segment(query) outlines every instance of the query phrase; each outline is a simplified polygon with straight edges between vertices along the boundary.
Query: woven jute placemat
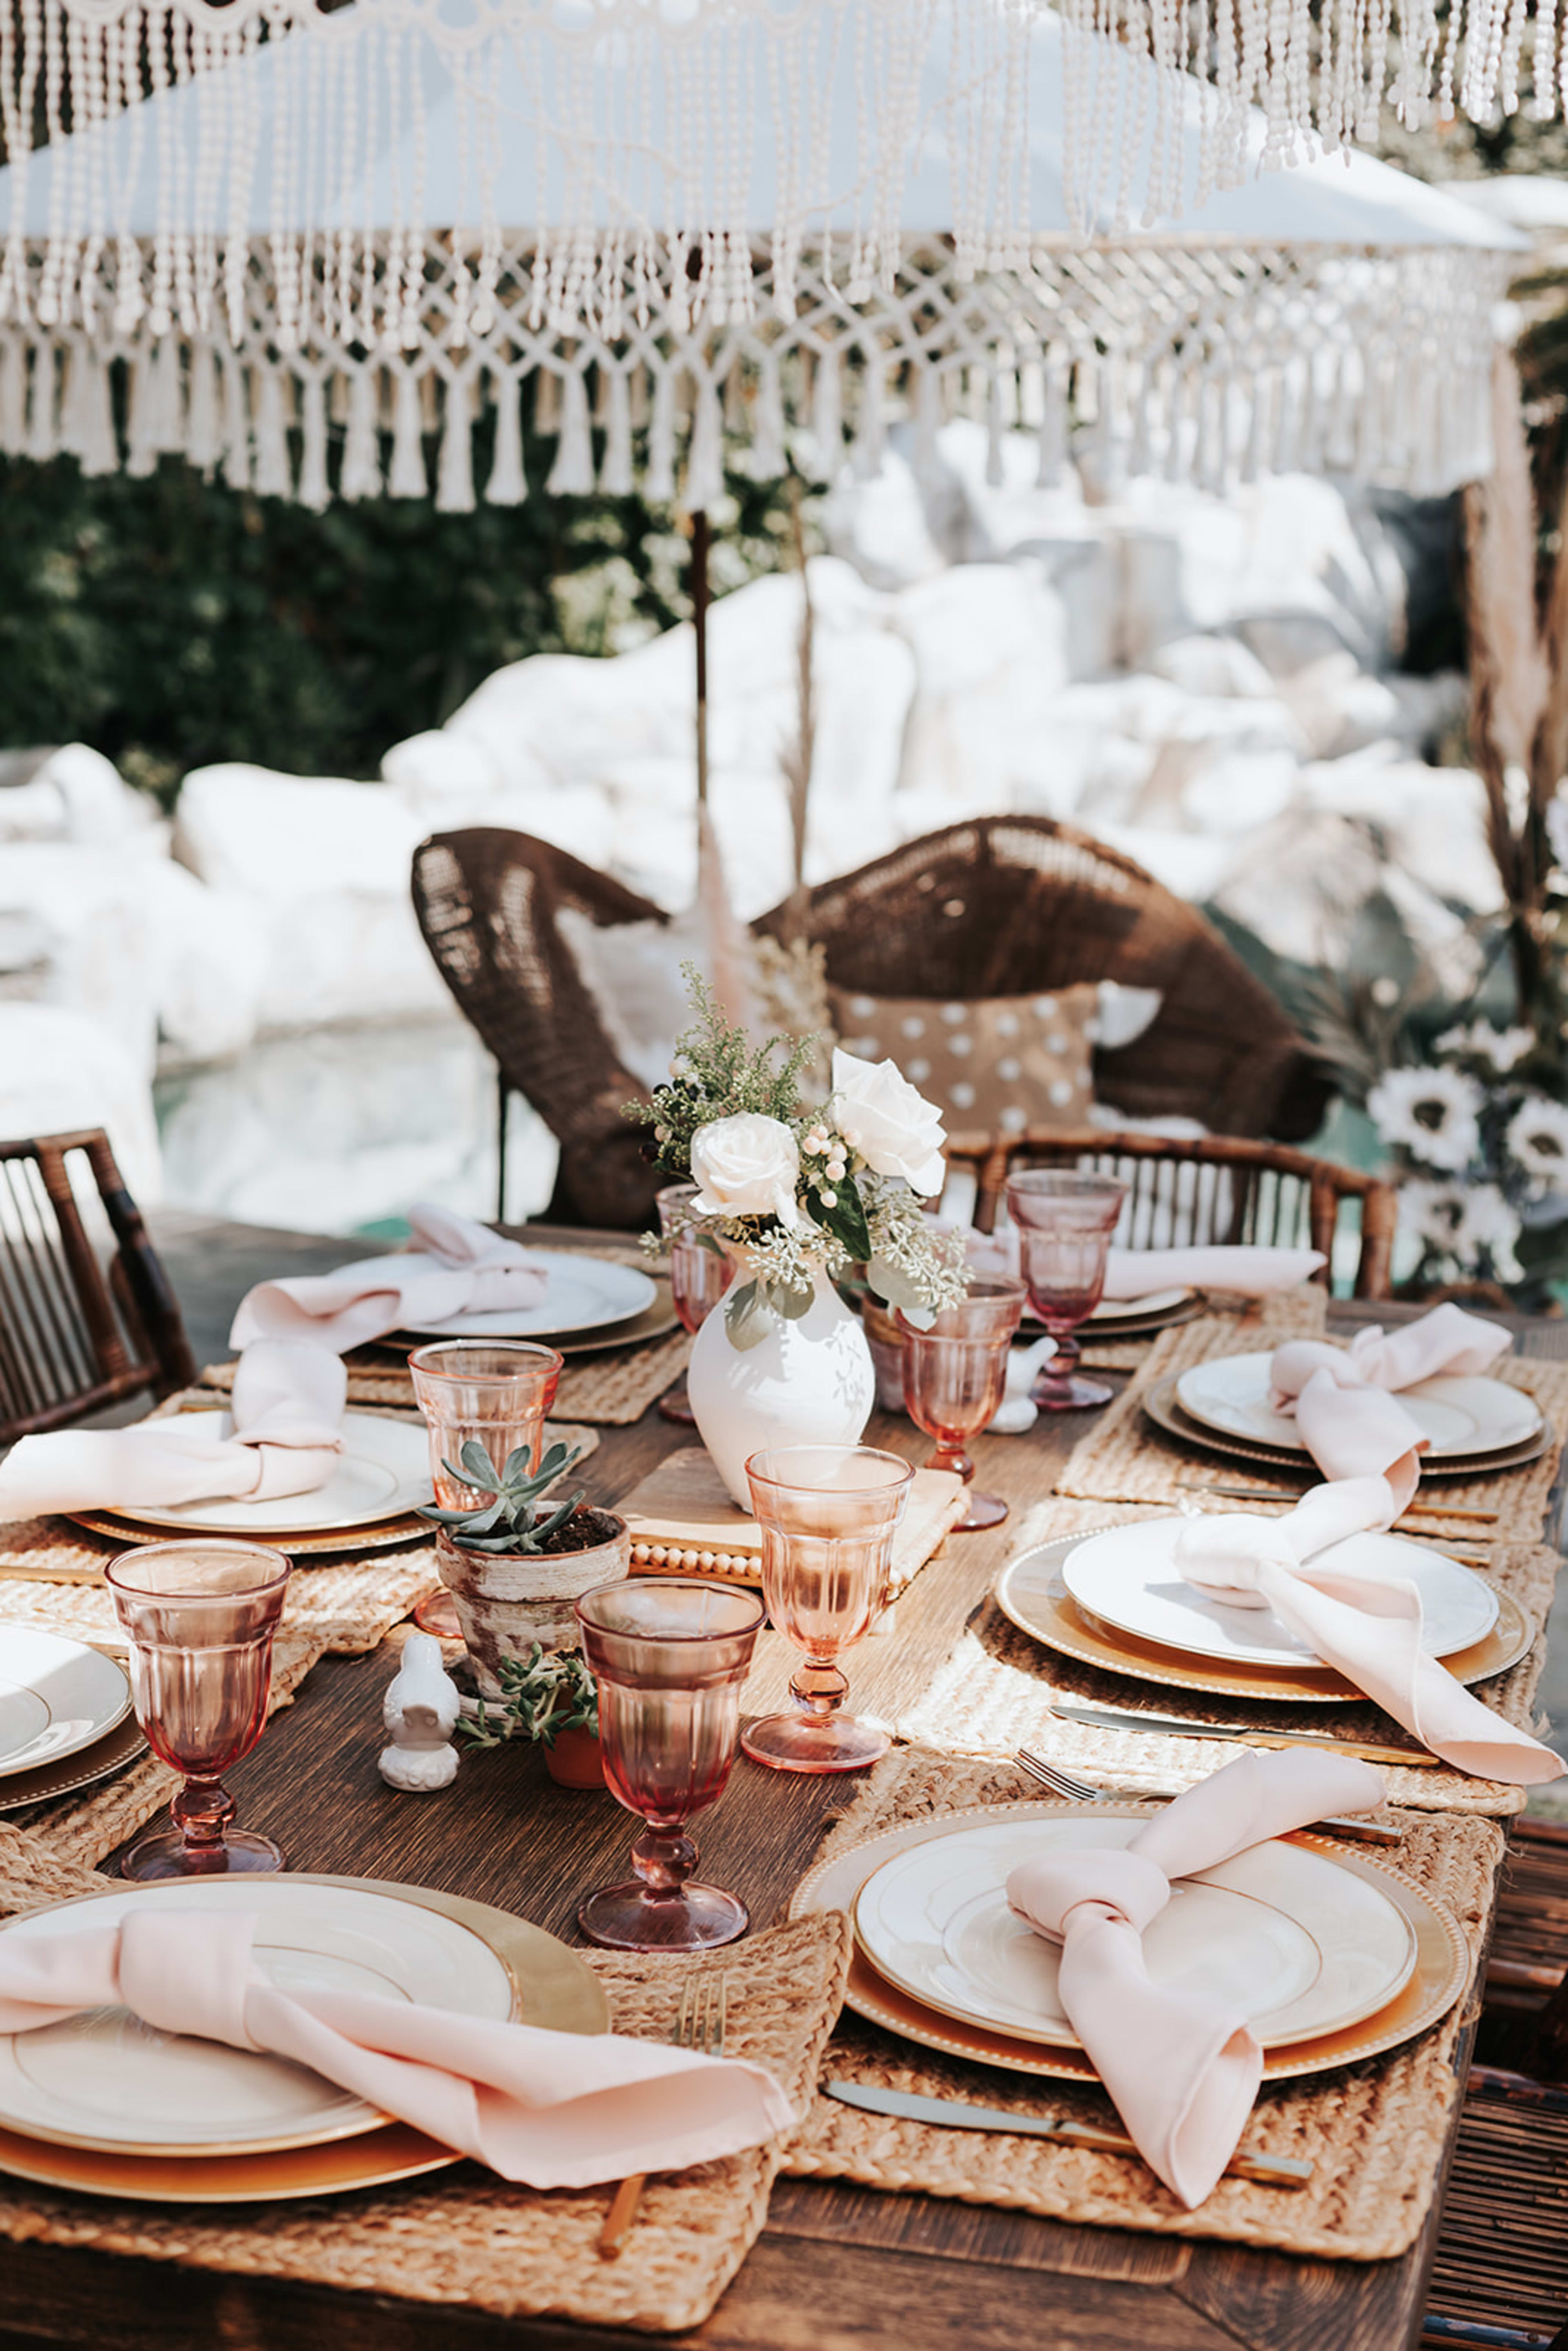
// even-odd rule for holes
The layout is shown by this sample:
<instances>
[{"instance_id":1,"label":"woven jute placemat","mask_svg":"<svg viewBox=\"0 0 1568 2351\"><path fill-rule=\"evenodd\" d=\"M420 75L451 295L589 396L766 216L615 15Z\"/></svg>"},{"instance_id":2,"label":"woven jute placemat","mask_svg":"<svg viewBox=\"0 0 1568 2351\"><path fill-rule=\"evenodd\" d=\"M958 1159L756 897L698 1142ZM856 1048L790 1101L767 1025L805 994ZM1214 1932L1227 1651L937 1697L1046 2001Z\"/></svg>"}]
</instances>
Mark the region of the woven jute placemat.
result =
<instances>
[{"instance_id":1,"label":"woven jute placemat","mask_svg":"<svg viewBox=\"0 0 1568 2351\"><path fill-rule=\"evenodd\" d=\"M988 1597L918 1700L897 1722L902 1736L927 1747L959 1754L1010 1755L1023 1746L1095 1786L1139 1794L1174 1793L1209 1775L1238 1751L1231 1741L1197 1740L1150 1729L1104 1729L1063 1720L1051 1711L1056 1702L1176 1715L1193 1722L1243 1722L1255 1729L1288 1732L1304 1728L1353 1740L1397 1744L1407 1736L1369 1702L1291 1708L1265 1700L1239 1699L1122 1677L1063 1656L1019 1631ZM1523 1807L1524 1790L1438 1766L1385 1768L1391 1803L1422 1811L1506 1815ZM1539 1545L1498 1546L1488 1575L1513 1598L1534 1626L1544 1627L1560 1555ZM1019 1551L1066 1535L1160 1515L1126 1506L1054 1500L1038 1504L1020 1525ZM1545 1642L1540 1636L1519 1664L1475 1690L1491 1710L1521 1730L1542 1732L1533 1704L1544 1661Z\"/></svg>"},{"instance_id":2,"label":"woven jute placemat","mask_svg":"<svg viewBox=\"0 0 1568 2351\"><path fill-rule=\"evenodd\" d=\"M488 2311L505 2316L539 2314L664 2333L695 2326L708 2315L761 2230L782 2150L778 2142L727 2160L649 2179L634 2228L616 2262L600 2261L595 2245L612 2188L543 2193L510 2185L473 2163L400 2187L252 2208L163 2207L69 2195L0 2179L0 2237ZM723 1970L727 1988L727 2053L757 2061L773 2072L799 2113L809 2104L841 2000L850 1949L847 1921L836 1915L754 1935L706 1964ZM585 1953L607 1986L614 2030L651 2039L668 2038L694 1962L689 1958L647 1959ZM5 1850L0 1844L0 1907L19 1907ZM101 1890L103 1880L71 1890Z\"/></svg>"},{"instance_id":3,"label":"woven jute placemat","mask_svg":"<svg viewBox=\"0 0 1568 2351\"><path fill-rule=\"evenodd\" d=\"M1243 2138L1248 2150L1310 2160L1314 2171L1306 2188L1288 2190L1227 2177L1197 2211L1188 2213L1137 2158L1000 2134L955 2130L862 2113L820 2095L785 2156L786 2172L1020 2210L1061 2220L1262 2245L1328 2259L1380 2260L1404 2252L1417 2236L1433 2197L1445 2132L1459 2090L1452 2059L1466 2010L1464 2002L1408 2046L1326 2075L1265 2085ZM822 2073L931 2096L967 2099L1018 2112L1114 2125L1114 2112L1102 2092L1065 2082L1005 2075L906 2043L846 2014L825 2052ZM825 1855L904 1823L1019 1796L1016 1775L994 1764L906 1750L886 1757L822 1848ZM1494 1823L1474 1819L1406 1818L1396 1865L1428 1897L1445 1904L1461 1923L1477 1962L1483 1947L1504 1840Z\"/></svg>"},{"instance_id":4,"label":"woven jute placemat","mask_svg":"<svg viewBox=\"0 0 1568 2351\"><path fill-rule=\"evenodd\" d=\"M1309 1461L1299 1473L1267 1461L1188 1449L1168 1439L1144 1416L1143 1399L1158 1383L1199 1363L1277 1343L1278 1334L1264 1335L1228 1316L1200 1319L1160 1336L1139 1371L1075 1447L1058 1481L1059 1493L1097 1500L1174 1504L1185 1479L1255 1485L1287 1497L1299 1495L1314 1472ZM1552 1441L1538 1460L1515 1470L1424 1482L1418 1498L1425 1508L1448 1505L1496 1512L1486 1531L1498 1541L1540 1541L1561 1456L1563 1426L1568 1413L1568 1364L1511 1356L1498 1366L1496 1374L1534 1395L1552 1431ZM1459 1538L1478 1532L1475 1520L1436 1516L1420 1521L1427 1531ZM1213 1498L1212 1508L1245 1508L1245 1502Z\"/></svg>"},{"instance_id":5,"label":"woven jute placemat","mask_svg":"<svg viewBox=\"0 0 1568 2351\"><path fill-rule=\"evenodd\" d=\"M692 1342L685 1332L676 1332L653 1344L594 1357L569 1360L558 1388L556 1405L562 1418L601 1426L631 1426L686 1370ZM417 1412L412 1380L405 1371L374 1353L367 1356L347 1356L349 1405ZM199 1375L202 1387L225 1395L233 1388L234 1362L206 1366Z\"/></svg>"}]
</instances>

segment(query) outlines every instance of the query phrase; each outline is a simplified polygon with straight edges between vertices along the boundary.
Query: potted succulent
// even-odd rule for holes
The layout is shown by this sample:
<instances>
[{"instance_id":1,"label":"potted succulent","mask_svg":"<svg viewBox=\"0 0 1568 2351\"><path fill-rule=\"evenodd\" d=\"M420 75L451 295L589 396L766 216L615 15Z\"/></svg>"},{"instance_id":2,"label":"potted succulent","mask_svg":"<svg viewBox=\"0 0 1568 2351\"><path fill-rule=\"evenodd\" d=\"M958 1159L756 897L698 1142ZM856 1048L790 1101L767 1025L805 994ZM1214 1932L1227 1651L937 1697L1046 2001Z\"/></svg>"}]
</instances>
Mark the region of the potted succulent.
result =
<instances>
[{"instance_id":1,"label":"potted succulent","mask_svg":"<svg viewBox=\"0 0 1568 2351\"><path fill-rule=\"evenodd\" d=\"M482 1696L474 1717L462 1719L458 1731L476 1748L494 1748L518 1735L542 1746L547 1769L559 1784L581 1790L604 1784L598 1726L597 1691L594 1678L581 1656L575 1651L548 1650L536 1641L526 1657L504 1657L497 1669L502 1696L498 1713L487 1709Z\"/></svg>"},{"instance_id":2,"label":"potted succulent","mask_svg":"<svg viewBox=\"0 0 1568 2351\"><path fill-rule=\"evenodd\" d=\"M524 1656L534 1647L559 1649L576 1646L575 1601L581 1593L630 1573L630 1537L624 1520L610 1510L584 1505L581 1489L554 1503L544 1500L548 1490L580 1457L579 1451L554 1445L535 1464L527 1446L514 1449L498 1473L483 1446L473 1439L460 1448L461 1469L444 1463L452 1478L493 1499L468 1511L427 1508L420 1514L438 1525L437 1568L453 1597L480 1691L493 1700L505 1695L499 1671L505 1660Z\"/></svg>"}]
</instances>

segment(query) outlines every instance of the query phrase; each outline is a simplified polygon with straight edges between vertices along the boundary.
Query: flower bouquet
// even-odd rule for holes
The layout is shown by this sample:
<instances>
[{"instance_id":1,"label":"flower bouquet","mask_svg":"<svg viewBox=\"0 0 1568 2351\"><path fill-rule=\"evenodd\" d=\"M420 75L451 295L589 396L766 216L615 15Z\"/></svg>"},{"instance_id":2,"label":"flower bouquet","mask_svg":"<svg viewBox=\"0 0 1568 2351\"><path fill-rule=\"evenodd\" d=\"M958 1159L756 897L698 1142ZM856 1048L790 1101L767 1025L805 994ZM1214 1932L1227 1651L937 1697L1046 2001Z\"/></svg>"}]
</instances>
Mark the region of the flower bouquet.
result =
<instances>
[{"instance_id":1,"label":"flower bouquet","mask_svg":"<svg viewBox=\"0 0 1568 2351\"><path fill-rule=\"evenodd\" d=\"M730 1343L742 1352L761 1343L773 1318L799 1322L811 1307L820 1277L836 1280L859 1268L873 1294L921 1323L965 1295L961 1237L937 1232L922 1207L943 1189L945 1134L936 1111L888 1060L874 1064L836 1049L827 1103L813 1110L802 1100L800 1080L817 1040L774 1038L758 1050L725 1016L694 967L684 967L698 1018L677 1042L672 1078L645 1103L629 1104L626 1115L653 1127L653 1162L660 1173L699 1187L690 1211L704 1241L735 1255L747 1277L731 1287L723 1310Z\"/></svg>"},{"instance_id":2,"label":"flower bouquet","mask_svg":"<svg viewBox=\"0 0 1568 2351\"><path fill-rule=\"evenodd\" d=\"M627 1113L652 1128L650 1155L664 1175L695 1186L689 1211L696 1239L729 1256L737 1270L722 1313L711 1313L695 1332L686 1385L695 1423L735 1503L750 1514L746 1459L766 1446L852 1446L860 1440L874 1402L874 1378L865 1334L835 1286L853 1275L884 1302L923 1323L966 1294L961 1236L942 1233L925 1217L923 1203L942 1190L944 1134L936 1112L888 1061L874 1065L840 1050L833 1054L831 1095L818 1107L804 1098L801 1079L817 1040L772 1039L759 1050L727 1019L696 972L686 967L697 1019L678 1042L670 1081Z\"/></svg>"}]
</instances>

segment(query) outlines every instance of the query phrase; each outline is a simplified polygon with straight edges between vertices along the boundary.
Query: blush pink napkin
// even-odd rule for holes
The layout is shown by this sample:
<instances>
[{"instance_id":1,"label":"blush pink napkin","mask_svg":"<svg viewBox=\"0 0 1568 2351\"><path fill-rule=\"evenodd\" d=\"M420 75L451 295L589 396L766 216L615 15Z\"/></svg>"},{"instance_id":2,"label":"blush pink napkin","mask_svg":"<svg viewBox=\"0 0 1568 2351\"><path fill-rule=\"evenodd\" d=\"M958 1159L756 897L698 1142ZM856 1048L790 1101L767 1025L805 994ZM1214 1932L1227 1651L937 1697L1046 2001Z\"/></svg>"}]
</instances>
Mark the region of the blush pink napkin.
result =
<instances>
[{"instance_id":1,"label":"blush pink napkin","mask_svg":"<svg viewBox=\"0 0 1568 2351\"><path fill-rule=\"evenodd\" d=\"M1485 1373L1511 1345L1511 1333L1448 1302L1418 1321L1388 1333L1372 1326L1358 1332L1347 1349L1312 1339L1289 1342L1275 1351L1270 1363L1270 1402L1274 1409L1296 1417L1303 1443L1330 1479L1386 1477L1402 1508L1408 1504L1419 1479L1419 1456L1427 1444L1415 1421L1389 1393L1438 1375Z\"/></svg>"},{"instance_id":2,"label":"blush pink napkin","mask_svg":"<svg viewBox=\"0 0 1568 2351\"><path fill-rule=\"evenodd\" d=\"M232 1402L233 1435L224 1436L225 1415L215 1409L115 1430L72 1430L24 1437L0 1465L0 1521L91 1508L167 1508L214 1499L262 1499L309 1491L326 1482L341 1450L340 1426L347 1377L340 1357L319 1344L263 1339L247 1347L236 1369Z\"/></svg>"},{"instance_id":3,"label":"blush pink napkin","mask_svg":"<svg viewBox=\"0 0 1568 2351\"><path fill-rule=\"evenodd\" d=\"M1465 1772L1507 1783L1532 1784L1560 1777L1565 1766L1551 1750L1504 1722L1424 1650L1422 1605L1416 1585L1401 1578L1375 1579L1344 1561L1338 1548L1348 1536L1386 1529L1402 1505L1389 1479L1375 1476L1341 1480L1312 1489L1291 1512L1278 1519L1244 1511L1199 1517L1187 1521L1175 1549L1175 1562L1189 1583L1226 1605L1271 1608L1281 1622L1434 1752Z\"/></svg>"},{"instance_id":4,"label":"blush pink napkin","mask_svg":"<svg viewBox=\"0 0 1568 2351\"><path fill-rule=\"evenodd\" d=\"M1160 1289L1185 1286L1260 1298L1307 1280L1326 1261L1321 1252L1307 1249L1218 1245L1214 1246L1142 1250L1113 1248L1109 1252L1103 1295L1115 1301L1142 1296Z\"/></svg>"},{"instance_id":5,"label":"blush pink napkin","mask_svg":"<svg viewBox=\"0 0 1568 2351\"><path fill-rule=\"evenodd\" d=\"M1142 1934L1169 1901L1173 1882L1218 1865L1250 1847L1331 1813L1358 1813L1378 1806L1385 1794L1381 1774L1357 1759L1295 1750L1246 1753L1176 1799L1139 1829L1128 1845L1045 1852L1012 1871L1006 1888L1010 1907L1040 1933L1062 1946L1060 1983L1062 2005L1137 2147L1157 2177L1191 2210L1207 2199L1234 2152L1261 2081L1261 2047L1241 2016L1215 1999L1152 1982L1145 1964Z\"/></svg>"},{"instance_id":6,"label":"blush pink napkin","mask_svg":"<svg viewBox=\"0 0 1568 2351\"><path fill-rule=\"evenodd\" d=\"M258 1284L240 1302L230 1334L231 1345L243 1350L259 1337L308 1339L341 1353L399 1328L443 1322L463 1312L532 1307L544 1300L549 1278L523 1246L467 1217L429 1203L420 1203L410 1212L411 1245L406 1252L364 1259L325 1275L287 1278Z\"/></svg>"},{"instance_id":7,"label":"blush pink napkin","mask_svg":"<svg viewBox=\"0 0 1568 2351\"><path fill-rule=\"evenodd\" d=\"M576 2187L713 2160L770 2140L796 2119L780 2085L763 2067L617 2035L582 2036L485 2020L399 2000L319 1991L287 1994L271 1984L251 1962L256 1915L183 1910L173 1894L125 1915L120 1926L23 1938L0 1934L0 2032L25 2033L89 2010L122 2005L157 2030L286 2056L509 2179L538 2188Z\"/></svg>"}]
</instances>

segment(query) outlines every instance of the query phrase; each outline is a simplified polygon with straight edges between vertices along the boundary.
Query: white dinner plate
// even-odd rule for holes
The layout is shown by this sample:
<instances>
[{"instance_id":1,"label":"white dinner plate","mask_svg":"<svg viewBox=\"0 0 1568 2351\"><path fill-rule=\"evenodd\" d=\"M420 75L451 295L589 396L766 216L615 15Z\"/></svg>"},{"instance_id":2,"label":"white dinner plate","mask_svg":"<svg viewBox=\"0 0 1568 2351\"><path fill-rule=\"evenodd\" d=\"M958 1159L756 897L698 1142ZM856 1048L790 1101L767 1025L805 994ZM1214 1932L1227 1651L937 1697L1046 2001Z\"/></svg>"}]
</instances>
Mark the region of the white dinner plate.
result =
<instances>
[{"instance_id":1,"label":"white dinner plate","mask_svg":"<svg viewBox=\"0 0 1568 2351\"><path fill-rule=\"evenodd\" d=\"M1177 1541L1193 1520L1177 1515L1114 1528L1087 1538L1071 1552L1061 1571L1068 1591L1082 1608L1114 1628L1186 1654L1257 1666L1296 1666L1322 1661L1270 1609L1226 1605L1186 1582L1174 1560ZM1423 1647L1434 1658L1453 1655L1483 1638L1499 1618L1498 1594L1485 1578L1429 1547L1386 1534L1360 1534L1332 1547L1333 1570L1380 1583L1414 1583L1423 1602Z\"/></svg>"},{"instance_id":2,"label":"white dinner plate","mask_svg":"<svg viewBox=\"0 0 1568 2351\"><path fill-rule=\"evenodd\" d=\"M530 1249L530 1259L548 1273L546 1297L533 1307L463 1313L441 1322L404 1326L419 1336L469 1338L531 1338L546 1341L555 1336L619 1323L643 1313L657 1300L657 1287L649 1275L634 1268L570 1250Z\"/></svg>"},{"instance_id":3,"label":"white dinner plate","mask_svg":"<svg viewBox=\"0 0 1568 2351\"><path fill-rule=\"evenodd\" d=\"M1307 1847L1273 1839L1175 1886L1169 1902L1143 1935L1152 1980L1234 2007L1265 2046L1279 2046L1342 2028L1384 2006L1409 1978L1416 1959L1416 1939L1401 1909L1377 1886ZM855 1933L870 1960L889 1980L935 2010L1023 2039L1067 2048L1081 2045L1060 2001L1060 1950L1009 1910L1007 1876L1018 1865L1053 1849L1124 1847L1145 1822L1082 1813L1055 1820L1005 1821L965 1828L898 1854L868 1878L854 1905Z\"/></svg>"},{"instance_id":4,"label":"white dinner plate","mask_svg":"<svg viewBox=\"0 0 1568 2351\"><path fill-rule=\"evenodd\" d=\"M119 2007L95 2010L27 2033L0 2036L0 2126L51 2142L168 2156L301 2146L371 2131L386 2119L377 2109L305 2067L276 2056L153 2030ZM134 1886L23 1916L0 1928L7 1938L99 1932L131 1910L154 1903L183 1909L256 1912L256 1964L279 1989L350 1992L444 2008L471 2016L505 2022L516 2011L517 1988L510 1968L479 1935L438 1912L376 1892L249 1876L156 1889Z\"/></svg>"},{"instance_id":5,"label":"white dinner plate","mask_svg":"<svg viewBox=\"0 0 1568 2351\"><path fill-rule=\"evenodd\" d=\"M1542 1426L1541 1414L1531 1396L1505 1383L1482 1375L1441 1375L1393 1393L1429 1442L1430 1456L1484 1454L1506 1449L1531 1438ZM1274 1411L1269 1404L1270 1353L1262 1352L1221 1358L1190 1367L1177 1379L1176 1394L1183 1409L1207 1426L1255 1442L1306 1452L1296 1420Z\"/></svg>"},{"instance_id":6,"label":"white dinner plate","mask_svg":"<svg viewBox=\"0 0 1568 2351\"><path fill-rule=\"evenodd\" d=\"M126 1718L132 1702L126 1672L116 1661L78 1642L47 1633L0 1626L0 1780L51 1763L89 1747Z\"/></svg>"},{"instance_id":7,"label":"white dinner plate","mask_svg":"<svg viewBox=\"0 0 1568 2351\"><path fill-rule=\"evenodd\" d=\"M399 1516L433 1498L427 1436L424 1426L350 1410L344 1414L341 1429L344 1449L327 1482L308 1492L259 1499L212 1499L161 1510L142 1507L114 1513L141 1525L205 1533L225 1533L265 1541L271 1535L341 1530ZM233 1416L226 1409L179 1416L216 1444L233 1436Z\"/></svg>"},{"instance_id":8,"label":"white dinner plate","mask_svg":"<svg viewBox=\"0 0 1568 2351\"><path fill-rule=\"evenodd\" d=\"M1107 1322L1125 1319L1136 1319L1169 1311L1187 1303L1196 1294L1190 1287L1179 1286L1155 1290L1141 1296L1124 1299L1102 1299L1088 1319L1092 1322Z\"/></svg>"}]
</instances>

